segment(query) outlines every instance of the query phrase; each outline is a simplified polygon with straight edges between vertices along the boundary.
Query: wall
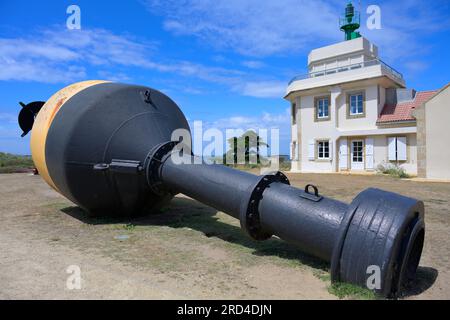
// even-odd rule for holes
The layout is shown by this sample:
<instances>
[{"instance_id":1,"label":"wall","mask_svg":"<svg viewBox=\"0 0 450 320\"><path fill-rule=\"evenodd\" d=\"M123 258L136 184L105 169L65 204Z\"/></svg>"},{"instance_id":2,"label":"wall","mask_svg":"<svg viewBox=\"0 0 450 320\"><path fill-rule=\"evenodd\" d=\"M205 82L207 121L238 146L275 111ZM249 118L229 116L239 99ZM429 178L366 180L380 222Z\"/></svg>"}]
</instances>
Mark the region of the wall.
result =
<instances>
[{"instance_id":1,"label":"wall","mask_svg":"<svg viewBox=\"0 0 450 320\"><path fill-rule=\"evenodd\" d=\"M338 128L341 130L371 129L376 129L376 122L378 118L378 89L377 85L373 85L368 87L355 87L351 89L343 91L337 102L338 106L338 120L339 118ZM365 117L357 118L351 118L347 119L347 94L351 92L355 92L357 91L361 91L365 93Z\"/></svg>"},{"instance_id":2,"label":"wall","mask_svg":"<svg viewBox=\"0 0 450 320\"><path fill-rule=\"evenodd\" d=\"M334 57L351 55L352 54L361 53L368 57L377 58L378 56L378 48L373 44L363 37L361 37L348 41L343 41L338 43L323 47L315 49L310 52L308 56L308 65L319 62Z\"/></svg>"},{"instance_id":3,"label":"wall","mask_svg":"<svg viewBox=\"0 0 450 320\"><path fill-rule=\"evenodd\" d=\"M332 87L316 94L299 97L295 99L297 107L296 117L297 125L292 127L292 136L297 142L299 155L298 160L292 163L292 171L313 172L335 172L338 167L338 154L339 144L335 141L340 136L344 137L354 135L355 130L362 131L372 130L376 133L379 129L376 124L380 110L384 105L386 96L384 87L373 84L363 87L355 85L351 88L340 91L339 87ZM394 126L389 132L393 132L392 136L406 136L408 160L400 164L411 175L417 175L417 147L416 134L394 134L399 126ZM365 116L360 118L348 118L347 113L347 93L363 91L365 95ZM331 154L332 158L328 160L309 160L309 144L310 140L329 140L332 146ZM374 140L374 168L383 163L388 163L388 138L385 127L383 135L371 135ZM314 98L326 95L330 97L330 119L326 121L315 121ZM360 138L366 138L363 133Z\"/></svg>"},{"instance_id":4,"label":"wall","mask_svg":"<svg viewBox=\"0 0 450 320\"><path fill-rule=\"evenodd\" d=\"M301 103L301 98L297 97L294 101L296 105L295 113L294 118L295 116L295 124L291 123L291 146L290 144L291 152L291 171L293 172L300 171L301 167L300 166L301 160L300 155L302 139L301 138L301 132L299 129L301 122L299 107ZM293 142L296 142L296 146L294 150L293 145L292 147ZM292 101L291 104L292 107ZM292 113L292 108L291 111Z\"/></svg>"},{"instance_id":5,"label":"wall","mask_svg":"<svg viewBox=\"0 0 450 320\"><path fill-rule=\"evenodd\" d=\"M327 91L313 96L305 96L301 98L299 113L302 120L300 131L302 141L301 146L301 162L300 167L302 172L328 172L332 171L334 158L330 161L321 161L321 162L309 160L308 153L309 141L312 139L321 139L326 140L331 139L334 135L334 128L335 108L332 108L333 104L330 105L330 120L316 122L315 117L314 98L318 96L328 95L331 93ZM334 155L335 146L333 146L333 153Z\"/></svg>"},{"instance_id":6,"label":"wall","mask_svg":"<svg viewBox=\"0 0 450 320\"><path fill-rule=\"evenodd\" d=\"M450 150L449 146L450 132L450 87L448 86L435 96L425 104L426 138L426 177L430 179L441 179L450 180Z\"/></svg>"},{"instance_id":7,"label":"wall","mask_svg":"<svg viewBox=\"0 0 450 320\"><path fill-rule=\"evenodd\" d=\"M426 127L425 114L426 116L424 105L418 108L414 112L414 116L417 122L417 167L418 177L422 178L426 178Z\"/></svg>"},{"instance_id":8,"label":"wall","mask_svg":"<svg viewBox=\"0 0 450 320\"><path fill-rule=\"evenodd\" d=\"M417 152L416 145L417 143L415 134L399 134L391 136L406 136L407 146L407 161L399 163L399 165L405 169L408 174L413 175L417 175ZM390 162L388 159L388 139L391 135L390 136L384 135L378 135L374 136L369 136L374 139L374 170L376 170L378 165L382 164L385 165L389 163L395 164L395 162Z\"/></svg>"}]
</instances>

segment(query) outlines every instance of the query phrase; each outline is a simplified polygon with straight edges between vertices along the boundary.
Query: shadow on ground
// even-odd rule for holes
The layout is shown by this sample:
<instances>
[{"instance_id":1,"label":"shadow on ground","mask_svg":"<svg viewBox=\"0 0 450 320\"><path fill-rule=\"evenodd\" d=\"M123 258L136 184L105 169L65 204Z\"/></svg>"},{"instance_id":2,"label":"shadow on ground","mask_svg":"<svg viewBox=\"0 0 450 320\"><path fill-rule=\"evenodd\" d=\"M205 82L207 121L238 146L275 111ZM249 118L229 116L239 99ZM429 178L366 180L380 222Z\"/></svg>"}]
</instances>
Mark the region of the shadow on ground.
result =
<instances>
[{"instance_id":1,"label":"shadow on ground","mask_svg":"<svg viewBox=\"0 0 450 320\"><path fill-rule=\"evenodd\" d=\"M160 212L139 217L118 218L112 217L90 217L85 211L78 207L68 207L61 210L63 212L87 224L95 225L114 224L128 224L136 226L166 226L174 228L189 228L201 232L208 238L215 237L227 242L253 249L252 254L259 256L276 256L285 259L297 261L301 264L328 272L329 264L317 258L302 252L297 248L275 237L262 242L256 241L247 236L240 227L220 221L216 215L218 211L188 198L174 198L169 207L162 210Z\"/></svg>"},{"instance_id":2,"label":"shadow on ground","mask_svg":"<svg viewBox=\"0 0 450 320\"><path fill-rule=\"evenodd\" d=\"M306 265L324 272L329 272L329 263L323 261L310 255L304 253L293 246L275 237L262 242L255 241L247 236L239 227L220 221L216 215L218 211L188 198L174 198L168 207L156 213L138 217L127 217L123 218L111 217L91 217L85 211L78 207L73 206L62 209L61 211L87 224L93 225L116 224L128 224L136 226L166 226L174 228L189 228L201 232L207 237L215 237L231 243L243 246L252 249L252 254L259 256L276 256L285 259L296 261L300 264ZM434 268L422 266L418 268L416 280L410 283L401 296L406 297L418 295L430 288L434 283L438 275L438 271Z\"/></svg>"}]
</instances>

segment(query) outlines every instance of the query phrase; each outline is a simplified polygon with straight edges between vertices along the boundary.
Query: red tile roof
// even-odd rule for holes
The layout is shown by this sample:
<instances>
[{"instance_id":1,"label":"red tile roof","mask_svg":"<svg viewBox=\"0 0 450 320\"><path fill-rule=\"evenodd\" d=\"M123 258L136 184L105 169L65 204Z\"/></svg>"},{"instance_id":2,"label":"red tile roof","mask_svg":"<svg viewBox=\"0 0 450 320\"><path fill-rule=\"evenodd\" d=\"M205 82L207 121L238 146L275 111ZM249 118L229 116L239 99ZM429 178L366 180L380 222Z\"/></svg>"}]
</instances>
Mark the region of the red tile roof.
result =
<instances>
[{"instance_id":1,"label":"red tile roof","mask_svg":"<svg viewBox=\"0 0 450 320\"><path fill-rule=\"evenodd\" d=\"M412 115L412 111L420 106L425 102L429 100L438 90L428 91L417 92L414 99L410 101L398 103L397 105L390 105L386 104L383 109L376 123L398 122L403 121L414 121L415 119Z\"/></svg>"}]
</instances>

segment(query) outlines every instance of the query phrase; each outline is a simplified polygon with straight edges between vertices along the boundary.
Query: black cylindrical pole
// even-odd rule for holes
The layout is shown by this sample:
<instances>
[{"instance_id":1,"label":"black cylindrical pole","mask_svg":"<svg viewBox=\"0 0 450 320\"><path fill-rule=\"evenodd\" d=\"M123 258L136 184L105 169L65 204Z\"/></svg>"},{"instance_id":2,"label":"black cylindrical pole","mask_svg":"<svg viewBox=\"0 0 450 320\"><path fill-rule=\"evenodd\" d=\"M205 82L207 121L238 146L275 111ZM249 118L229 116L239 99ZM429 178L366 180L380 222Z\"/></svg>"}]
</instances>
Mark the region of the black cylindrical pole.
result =
<instances>
[{"instance_id":1,"label":"black cylindrical pole","mask_svg":"<svg viewBox=\"0 0 450 320\"><path fill-rule=\"evenodd\" d=\"M310 200L309 197L305 198L305 191L293 187L282 183L273 183L264 191L262 200L259 205L259 210L263 227L269 232L295 245L300 248L305 252L330 262L334 245L337 238L340 224L344 216L348 209L348 205L339 201L324 197L319 201Z\"/></svg>"},{"instance_id":2,"label":"black cylindrical pole","mask_svg":"<svg viewBox=\"0 0 450 320\"><path fill-rule=\"evenodd\" d=\"M220 165L203 163L193 156L184 157L182 161L175 161L169 147L158 160L157 170L149 170L151 176L157 171L159 183L172 193L182 193L228 214L240 220L241 226L255 240L265 240L274 235L296 246L305 252L331 263L331 275L333 281L342 281L367 286L371 272L378 270L377 279L370 288L385 296L396 296L405 284L412 279L414 273L407 270L417 270L424 239L423 203L414 199L376 189L368 189L360 193L350 205L320 195L316 186L307 185L304 190L290 186L286 177L280 172L264 176L257 176ZM164 145L173 147L174 143Z\"/></svg>"},{"instance_id":3,"label":"black cylindrical pole","mask_svg":"<svg viewBox=\"0 0 450 320\"><path fill-rule=\"evenodd\" d=\"M281 182L274 182L263 190L262 197L259 202L258 211L261 228L264 233L277 236L297 246L306 252L330 262L340 223L348 208L347 204L323 197L318 202L315 196L304 191ZM193 164L199 161L193 157L184 159L186 163L175 163L172 157L167 157L160 170L161 180L172 192L184 194L234 217L240 219L241 208L252 186L257 183L259 177L252 174L236 170L222 165L210 164Z\"/></svg>"},{"instance_id":4,"label":"black cylindrical pole","mask_svg":"<svg viewBox=\"0 0 450 320\"><path fill-rule=\"evenodd\" d=\"M161 181L174 192L184 194L239 219L240 204L249 186L255 183L258 177L252 174L240 171L221 165L194 164L194 157L190 158L188 163L178 164L174 163L172 157L168 157L161 168Z\"/></svg>"}]
</instances>

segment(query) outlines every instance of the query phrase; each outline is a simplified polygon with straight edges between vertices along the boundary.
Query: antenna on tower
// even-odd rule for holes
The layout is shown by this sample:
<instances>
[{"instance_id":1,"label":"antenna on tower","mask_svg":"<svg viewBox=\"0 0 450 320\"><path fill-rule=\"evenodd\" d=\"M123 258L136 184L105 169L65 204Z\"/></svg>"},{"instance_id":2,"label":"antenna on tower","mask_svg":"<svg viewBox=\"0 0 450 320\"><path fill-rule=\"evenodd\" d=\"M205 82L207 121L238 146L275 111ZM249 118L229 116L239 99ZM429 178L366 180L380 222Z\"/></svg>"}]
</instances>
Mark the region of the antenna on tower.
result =
<instances>
[{"instance_id":1,"label":"antenna on tower","mask_svg":"<svg viewBox=\"0 0 450 320\"><path fill-rule=\"evenodd\" d=\"M355 39L361 37L360 33L356 31L360 26L360 11L356 11L351 1L346 6L344 15L340 19L340 28L345 34L345 40L350 40Z\"/></svg>"}]
</instances>

